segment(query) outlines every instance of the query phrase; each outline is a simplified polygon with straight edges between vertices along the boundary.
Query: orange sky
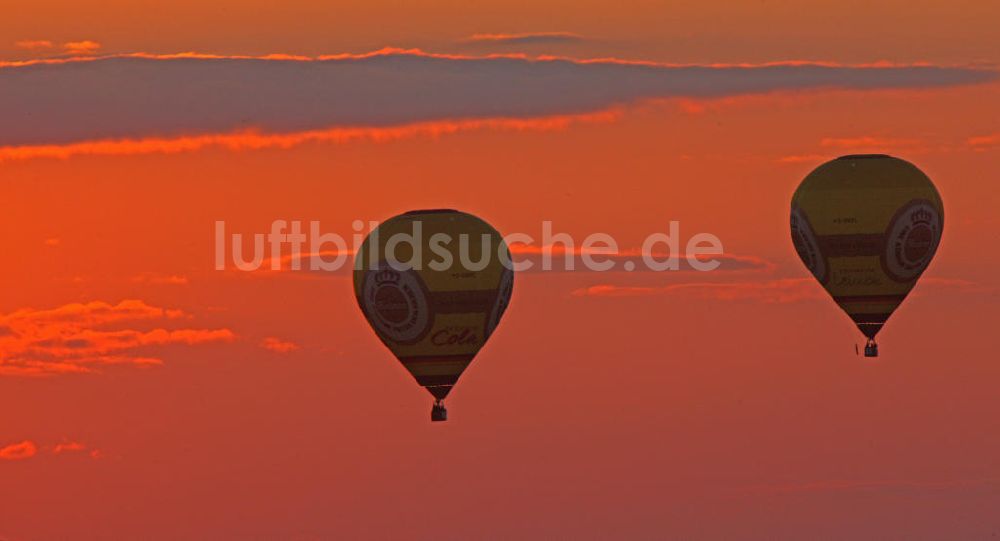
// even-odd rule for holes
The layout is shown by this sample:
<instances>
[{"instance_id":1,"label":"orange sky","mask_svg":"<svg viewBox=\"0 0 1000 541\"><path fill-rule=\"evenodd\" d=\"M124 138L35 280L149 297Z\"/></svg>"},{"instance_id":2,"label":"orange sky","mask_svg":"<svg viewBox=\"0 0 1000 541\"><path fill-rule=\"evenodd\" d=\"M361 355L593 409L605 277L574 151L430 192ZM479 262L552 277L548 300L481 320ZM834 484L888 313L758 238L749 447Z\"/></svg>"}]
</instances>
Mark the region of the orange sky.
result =
<instances>
[{"instance_id":1,"label":"orange sky","mask_svg":"<svg viewBox=\"0 0 1000 541\"><path fill-rule=\"evenodd\" d=\"M703 96L617 94L601 107L560 110L572 94L509 114L447 114L380 126L330 124L311 137L298 130L202 129L196 117L179 132L142 127L125 143L102 136L45 139L26 118L0 119L0 358L31 358L33 363L0 363L0 539L355 538L982 538L1000 532L1000 404L993 332L999 322L996 179L1000 173L1000 81L939 86L850 89L791 87ZM80 3L45 1L5 6L0 23L0 61L60 57L66 51L103 54L200 52L224 55L364 53L391 46L478 57L497 52L703 64L795 61L994 66L1000 46L994 27L1000 8L993 2L816 2L808 10L791 1L610 5L588 2L395 3L240 2ZM503 233L541 234L541 220L577 237L605 231L628 249L678 219L684 239L698 231L717 234L727 251L763 264L705 273L522 273L503 323L449 397L450 422L428 423L428 398L383 347L360 315L347 274L215 272L212 227L223 219L231 232L267 232L272 220L321 220L325 230L349 234L352 220L381 220L410 209L453 207L481 216ZM883 356L873 363L853 354L861 334L808 277L788 236L789 197L804 175L829 158L856 152L887 152L914 162L935 181L948 215L941 247L921 282L879 336ZM572 32L557 40L527 36L485 43L469 35ZM37 341L62 335L88 338L83 349L38 346Z\"/></svg>"}]
</instances>

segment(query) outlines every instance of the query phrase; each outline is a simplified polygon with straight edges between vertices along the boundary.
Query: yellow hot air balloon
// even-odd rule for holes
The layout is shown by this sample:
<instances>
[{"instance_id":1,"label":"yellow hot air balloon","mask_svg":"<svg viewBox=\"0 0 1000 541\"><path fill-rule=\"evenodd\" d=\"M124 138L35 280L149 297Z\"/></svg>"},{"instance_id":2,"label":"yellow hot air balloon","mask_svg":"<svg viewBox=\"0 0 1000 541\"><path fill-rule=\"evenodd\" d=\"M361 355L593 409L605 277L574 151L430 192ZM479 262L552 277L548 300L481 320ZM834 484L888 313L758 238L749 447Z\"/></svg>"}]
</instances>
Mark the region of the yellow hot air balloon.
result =
<instances>
[{"instance_id":1,"label":"yellow hot air balloon","mask_svg":"<svg viewBox=\"0 0 1000 541\"><path fill-rule=\"evenodd\" d=\"M935 186L925 174L909 162L886 155L849 155L830 161L818 167L804 179L792 197L791 212L791 230L794 246L799 256L813 275L867 337L865 356L872 357L879 355L875 336L914 286L934 255L940 241L943 224L943 205Z\"/></svg>"},{"instance_id":2,"label":"yellow hot air balloon","mask_svg":"<svg viewBox=\"0 0 1000 541\"><path fill-rule=\"evenodd\" d=\"M448 417L443 401L497 326L509 302L513 285L513 274L508 247L498 232L484 221L472 215L454 210L419 210L396 216L384 222L366 238L356 257L354 275L355 295L362 311L378 336L416 380L435 397L432 421L444 421Z\"/></svg>"}]
</instances>

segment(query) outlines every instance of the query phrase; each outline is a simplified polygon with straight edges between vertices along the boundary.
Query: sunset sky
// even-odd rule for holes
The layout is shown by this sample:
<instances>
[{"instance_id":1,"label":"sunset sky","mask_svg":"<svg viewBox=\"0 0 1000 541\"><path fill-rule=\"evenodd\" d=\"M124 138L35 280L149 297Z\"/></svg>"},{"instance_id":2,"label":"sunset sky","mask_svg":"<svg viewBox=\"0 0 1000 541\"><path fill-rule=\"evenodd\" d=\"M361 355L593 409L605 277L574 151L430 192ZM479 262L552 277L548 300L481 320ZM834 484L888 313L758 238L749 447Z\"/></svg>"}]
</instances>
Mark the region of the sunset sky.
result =
<instances>
[{"instance_id":1,"label":"sunset sky","mask_svg":"<svg viewBox=\"0 0 1000 541\"><path fill-rule=\"evenodd\" d=\"M291 2L160 0L150 2L42 0L0 3L0 468L0 539L804 539L977 539L1000 535L1000 375L995 337L1000 318L1000 196L1000 3L980 0L633 2L561 1ZM224 220L228 233L268 233L274 220L320 221L323 231L350 237L354 220L373 221L424 208L454 208L479 216L501 232L541 237L543 220L580 241L593 232L608 233L627 252L677 220L682 242L698 232L715 234L725 247L717 271L520 272L504 320L449 397L449 422L429 423L430 398L378 340L356 304L350 272L215 270L215 223ZM873 361L854 354L863 337L799 262L789 236L789 198L804 176L826 160L853 153L888 153L916 164L935 182L947 214L941 245L928 271L879 336L881 356Z\"/></svg>"}]
</instances>

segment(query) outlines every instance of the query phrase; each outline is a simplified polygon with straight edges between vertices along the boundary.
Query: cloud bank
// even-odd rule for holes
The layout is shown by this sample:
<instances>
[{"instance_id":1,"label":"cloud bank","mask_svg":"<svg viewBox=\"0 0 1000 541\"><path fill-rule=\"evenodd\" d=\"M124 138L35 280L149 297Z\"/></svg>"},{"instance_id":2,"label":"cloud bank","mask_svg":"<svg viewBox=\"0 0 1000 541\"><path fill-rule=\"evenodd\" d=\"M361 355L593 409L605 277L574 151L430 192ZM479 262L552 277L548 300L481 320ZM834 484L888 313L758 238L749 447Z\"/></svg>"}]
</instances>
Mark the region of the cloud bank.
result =
<instances>
[{"instance_id":1,"label":"cloud bank","mask_svg":"<svg viewBox=\"0 0 1000 541\"><path fill-rule=\"evenodd\" d=\"M35 376L68 373L93 372L102 366L115 365L147 366L162 364L162 359L155 355L155 348L170 345L194 345L215 342L229 342L236 338L230 329L195 329L191 328L167 329L161 326L167 321L187 319L187 315L178 310L168 310L152 306L138 300L126 300L114 305L104 302L77 303L46 310L24 309L8 314L0 314L0 376L9 375Z\"/></svg>"},{"instance_id":2,"label":"cloud bank","mask_svg":"<svg viewBox=\"0 0 1000 541\"><path fill-rule=\"evenodd\" d=\"M997 73L967 68L924 66L849 66L797 63L759 65L674 65L614 60L583 61L549 57L533 58L517 55L466 56L429 54L418 51L385 50L374 53L313 58L295 57L228 57L201 55L129 55L0 63L0 146L61 145L85 141L230 133L252 128L267 133L297 133L341 127L378 128L457 119L522 119L591 113L644 100L662 98L714 98L785 90L925 88L978 83L994 79Z\"/></svg>"},{"instance_id":3,"label":"cloud bank","mask_svg":"<svg viewBox=\"0 0 1000 541\"><path fill-rule=\"evenodd\" d=\"M0 460L13 461L20 461L36 457L42 452L52 456L65 455L85 454L91 458L96 459L101 458L104 454L98 449L91 449L85 444L77 441L65 440L50 446L42 446L31 440L25 440L17 443L13 443L0 447Z\"/></svg>"}]
</instances>

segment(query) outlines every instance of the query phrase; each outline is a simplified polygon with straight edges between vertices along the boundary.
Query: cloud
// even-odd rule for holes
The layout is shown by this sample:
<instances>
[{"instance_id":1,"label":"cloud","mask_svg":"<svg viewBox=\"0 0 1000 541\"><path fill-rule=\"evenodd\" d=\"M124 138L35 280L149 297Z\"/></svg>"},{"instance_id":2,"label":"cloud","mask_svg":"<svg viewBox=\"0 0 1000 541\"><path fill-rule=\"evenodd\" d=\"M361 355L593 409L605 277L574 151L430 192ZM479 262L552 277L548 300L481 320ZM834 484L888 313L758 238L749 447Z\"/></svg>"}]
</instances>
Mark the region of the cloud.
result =
<instances>
[{"instance_id":1,"label":"cloud","mask_svg":"<svg viewBox=\"0 0 1000 541\"><path fill-rule=\"evenodd\" d=\"M828 154L801 154L797 155L790 155L779 157L777 160L778 163L790 164L809 163L814 163L818 164L830 160L831 156ZM2 156L0 156L0 161L2 161Z\"/></svg>"},{"instance_id":2,"label":"cloud","mask_svg":"<svg viewBox=\"0 0 1000 541\"><path fill-rule=\"evenodd\" d=\"M962 293L991 293L997 291L994 287L970 280L931 276L920 277L916 291L918 294L923 289L929 288L938 289L951 290Z\"/></svg>"},{"instance_id":3,"label":"cloud","mask_svg":"<svg viewBox=\"0 0 1000 541\"><path fill-rule=\"evenodd\" d=\"M101 47L100 43L90 40L75 41L67 42L62 44L63 53L70 56L82 56L93 55L97 53ZM15 48L30 50L54 49L55 43L50 40L21 40L14 43Z\"/></svg>"},{"instance_id":4,"label":"cloud","mask_svg":"<svg viewBox=\"0 0 1000 541\"><path fill-rule=\"evenodd\" d=\"M93 302L82 304L70 304L48 310L22 309L9 314L0 314L0 326L9 329L9 333L0 335L0 375L46 375L93 372L100 366L119 365L146 366L162 364L162 359L148 354L149 350L168 345L195 345L213 342L227 342L235 339L235 335L228 329L107 328L111 326L133 325L145 322L156 324L189 318L182 311L157 308L138 300L127 300L116 304Z\"/></svg>"},{"instance_id":5,"label":"cloud","mask_svg":"<svg viewBox=\"0 0 1000 541\"><path fill-rule=\"evenodd\" d=\"M64 441L51 447L51 454L57 455L67 453L74 453L86 451L88 447L84 444L76 441Z\"/></svg>"},{"instance_id":6,"label":"cloud","mask_svg":"<svg viewBox=\"0 0 1000 541\"><path fill-rule=\"evenodd\" d=\"M69 42L63 43L63 48L66 53L72 55L88 55L95 54L101 48L101 44L97 42L89 40Z\"/></svg>"},{"instance_id":7,"label":"cloud","mask_svg":"<svg viewBox=\"0 0 1000 541\"><path fill-rule=\"evenodd\" d=\"M562 130L577 123L611 122L619 116L617 110L588 114L555 116L530 119L473 119L454 121L436 121L381 128L334 128L282 134L268 134L250 130L226 134L216 134L170 138L157 137L137 139L107 140L62 144L14 146L0 146L0 162L38 158L66 159L80 155L109 156L152 154L171 154L196 151L207 148L220 148L237 151L270 148L286 149L310 143L342 144L359 141L383 143L416 137L437 137L470 131L485 130L508 131L533 131L540 132Z\"/></svg>"},{"instance_id":8,"label":"cloud","mask_svg":"<svg viewBox=\"0 0 1000 541\"><path fill-rule=\"evenodd\" d=\"M529 245L517 243L510 246L511 257L517 271L530 273L543 272L628 272L634 274L657 272L649 268L638 249L626 249L614 254L606 254L597 249L585 250L577 245L570 250L561 244L551 246ZM286 276L290 274L318 276L325 274L348 275L353 272L355 251L349 249L342 252L336 249L326 249L319 252L283 253L277 257L262 259L259 267L253 270L241 270L230 260L225 261L225 269L235 273L265 276ZM678 271L700 271L693 266L693 262L707 263L713 260L719 263L712 272L771 272L777 267L774 263L761 257L722 253L699 255L681 255L677 257ZM595 264L604 265L608 262L613 263L612 268L600 271L591 268L584 262L583 255L590 257ZM670 255L666 253L653 252L652 257L658 263L666 262ZM340 267L330 269L340 256Z\"/></svg>"},{"instance_id":9,"label":"cloud","mask_svg":"<svg viewBox=\"0 0 1000 541\"><path fill-rule=\"evenodd\" d=\"M22 40L14 42L14 46L17 48L29 50L48 49L54 47L53 41L45 40Z\"/></svg>"},{"instance_id":10,"label":"cloud","mask_svg":"<svg viewBox=\"0 0 1000 541\"><path fill-rule=\"evenodd\" d=\"M578 246L568 249L562 245L548 246L516 244L510 247L512 261L519 264L531 263L526 272L634 272L656 272L649 267L643 257L641 250L633 249L620 250L613 254L606 254L599 250L586 250ZM706 255L683 254L678 256L678 271L696 271L692 262L706 263L712 260L718 261L719 265L712 271L771 271L776 266L771 262L761 257L722 253ZM588 268L583 259L584 254L590 257L594 263L601 264L608 262L614 263L610 270L598 271ZM658 263L665 262L671 254L655 252L649 255ZM572 260L572 268L568 265L568 260Z\"/></svg>"},{"instance_id":11,"label":"cloud","mask_svg":"<svg viewBox=\"0 0 1000 541\"><path fill-rule=\"evenodd\" d=\"M967 146L977 152L982 152L993 148L1000 147L1000 133L987 135L970 137L965 141Z\"/></svg>"},{"instance_id":12,"label":"cloud","mask_svg":"<svg viewBox=\"0 0 1000 541\"><path fill-rule=\"evenodd\" d=\"M786 279L751 282L703 282L683 283L651 287L602 284L574 290L572 295L591 297L629 297L652 296L686 296L695 298L725 301L755 301L771 304L796 302L824 298L826 295L822 288L811 279L802 278Z\"/></svg>"},{"instance_id":13,"label":"cloud","mask_svg":"<svg viewBox=\"0 0 1000 541\"><path fill-rule=\"evenodd\" d=\"M112 144L116 139L145 140L152 138L190 142L190 137L238 133L281 134L313 133L334 128L362 129L395 127L434 122L493 119L520 120L593 113L649 99L668 98L714 98L788 90L924 88L978 83L996 78L996 72L968 68L915 65L852 66L795 62L758 65L677 65L608 59L585 60L517 55L466 56L430 54L415 50L388 49L366 54L317 57L177 55L140 54L0 63L0 147L59 145L86 142L91 145Z\"/></svg>"},{"instance_id":14,"label":"cloud","mask_svg":"<svg viewBox=\"0 0 1000 541\"><path fill-rule=\"evenodd\" d=\"M858 136L856 137L831 137L823 138L820 143L822 147L845 149L872 148L882 149L903 148L911 148L924 144L920 139L906 138L896 138L873 136Z\"/></svg>"},{"instance_id":15,"label":"cloud","mask_svg":"<svg viewBox=\"0 0 1000 541\"><path fill-rule=\"evenodd\" d=\"M929 139L881 136L875 135L860 135L843 137L825 137L819 140L819 147L826 149L833 149L840 154L885 153L905 153L911 155L919 153L938 152L951 152L957 149L964 149L962 145L957 145L953 142ZM776 163L791 164L812 163L817 165L831 159L835 156L825 152L807 152L776 157Z\"/></svg>"},{"instance_id":16,"label":"cloud","mask_svg":"<svg viewBox=\"0 0 1000 541\"><path fill-rule=\"evenodd\" d=\"M150 306L139 300L124 300L115 305L98 301L86 303L73 303L46 310L23 309L6 315L0 314L0 323L5 323L10 327L22 326L27 323L33 326L53 326L71 323L84 327L93 327L116 322L155 319L175 319L185 317L181 310L169 310Z\"/></svg>"},{"instance_id":17,"label":"cloud","mask_svg":"<svg viewBox=\"0 0 1000 541\"><path fill-rule=\"evenodd\" d=\"M265 349L278 353L288 353L300 349L300 346L292 342L279 339L275 337L266 337L259 345Z\"/></svg>"},{"instance_id":18,"label":"cloud","mask_svg":"<svg viewBox=\"0 0 1000 541\"><path fill-rule=\"evenodd\" d=\"M0 448L0 460L21 460L33 457L37 452L37 446L31 441L26 440L19 443L11 444L4 447Z\"/></svg>"},{"instance_id":19,"label":"cloud","mask_svg":"<svg viewBox=\"0 0 1000 541\"><path fill-rule=\"evenodd\" d=\"M535 32L533 33L482 33L474 34L463 40L464 43L487 44L520 45L577 42L585 39L582 35L570 32Z\"/></svg>"},{"instance_id":20,"label":"cloud","mask_svg":"<svg viewBox=\"0 0 1000 541\"><path fill-rule=\"evenodd\" d=\"M4 447L0 447L0 460L18 461L37 457L46 454L52 456L84 454L93 459L101 458L104 454L98 449L93 449L81 442L65 439L53 445L41 446L33 441L27 440L17 443L10 444Z\"/></svg>"},{"instance_id":21,"label":"cloud","mask_svg":"<svg viewBox=\"0 0 1000 541\"><path fill-rule=\"evenodd\" d=\"M810 278L782 278L759 281L707 282L688 282L657 286L642 286L607 284L601 284L577 289L572 292L573 296L586 297L636 297L681 296L700 299L723 301L748 301L769 304L784 304L828 298L828 294L814 279ZM974 293L991 292L993 289L973 281L938 277L923 277L918 283L914 293L919 295L928 288L956 291L962 293Z\"/></svg>"},{"instance_id":22,"label":"cloud","mask_svg":"<svg viewBox=\"0 0 1000 541\"><path fill-rule=\"evenodd\" d=\"M188 285L189 281L187 277L182 275L165 274L151 273L147 272L132 277L132 282L135 283L157 285Z\"/></svg>"}]
</instances>

